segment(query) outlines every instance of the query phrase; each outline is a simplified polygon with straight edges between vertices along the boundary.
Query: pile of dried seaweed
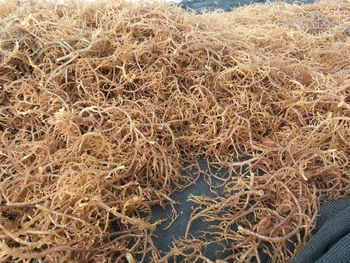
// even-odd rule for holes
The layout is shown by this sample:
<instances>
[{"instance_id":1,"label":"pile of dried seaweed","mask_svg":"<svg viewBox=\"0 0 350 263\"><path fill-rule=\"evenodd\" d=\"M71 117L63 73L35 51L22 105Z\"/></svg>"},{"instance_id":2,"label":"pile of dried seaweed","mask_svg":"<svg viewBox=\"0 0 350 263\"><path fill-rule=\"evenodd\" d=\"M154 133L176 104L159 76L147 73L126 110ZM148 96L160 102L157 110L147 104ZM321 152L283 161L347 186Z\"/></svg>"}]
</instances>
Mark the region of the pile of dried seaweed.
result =
<instances>
[{"instance_id":1,"label":"pile of dried seaweed","mask_svg":"<svg viewBox=\"0 0 350 263\"><path fill-rule=\"evenodd\" d=\"M286 241L294 237L299 248L309 237L321 202L350 194L350 5L339 2L321 2L307 6L281 4L257 5L238 9L230 13L192 14L175 7L159 4L131 4L111 1L97 4L57 4L28 2L16 5L4 4L0 9L0 261L55 262L126 262L144 261L147 256L152 261L165 261L180 255L188 262L205 260L200 249L212 242L230 240L232 255L228 260L248 262L255 258L259 263L259 248L271 255L273 261L285 262L294 255L286 247ZM201 196L191 198L198 203L187 228L195 218L220 222L208 240L205 232L194 237L187 234L175 243L172 251L164 255L157 250L151 238L155 225L150 223L152 205L171 203L170 194L195 182L196 178L180 175L184 165L195 165L200 156L207 158L212 165L228 169L231 173L221 179L225 195L212 198ZM247 160L240 162L232 161L233 157Z\"/></svg>"}]
</instances>

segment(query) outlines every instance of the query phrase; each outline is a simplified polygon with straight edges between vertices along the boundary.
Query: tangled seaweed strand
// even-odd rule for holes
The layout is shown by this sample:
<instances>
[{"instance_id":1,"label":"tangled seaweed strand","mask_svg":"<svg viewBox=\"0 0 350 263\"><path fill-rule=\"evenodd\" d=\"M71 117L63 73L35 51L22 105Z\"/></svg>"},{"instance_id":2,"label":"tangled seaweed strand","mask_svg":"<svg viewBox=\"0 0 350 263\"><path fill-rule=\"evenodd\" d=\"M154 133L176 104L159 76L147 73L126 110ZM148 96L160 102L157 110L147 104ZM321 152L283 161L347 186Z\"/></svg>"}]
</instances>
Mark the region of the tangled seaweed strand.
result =
<instances>
[{"instance_id":1,"label":"tangled seaweed strand","mask_svg":"<svg viewBox=\"0 0 350 263\"><path fill-rule=\"evenodd\" d=\"M241 262L260 261L260 249L271 256L272 262L287 262L309 238L321 202L350 194L350 6L341 2L321 2L305 6L282 4L255 5L238 9L228 13L206 13L197 15L163 4L96 3L92 4L57 4L31 2L0 6L0 262L143 262L146 258L155 263L181 256L184 262L211 261L202 255L202 248L211 243L230 242L228 261ZM176 241L169 253L161 254L150 238L157 223L150 223L152 205L174 203L169 196L195 182L196 178L180 175L185 164L195 165L199 157L205 157L211 164L229 170L228 176L221 178L224 194L216 197L192 196L191 200L199 205L193 212L184 237ZM189 234L192 222L197 219L219 222L209 234L204 232L195 237ZM293 239L297 248L293 253L286 244ZM209 171L206 177L209 184L213 175Z\"/></svg>"}]
</instances>

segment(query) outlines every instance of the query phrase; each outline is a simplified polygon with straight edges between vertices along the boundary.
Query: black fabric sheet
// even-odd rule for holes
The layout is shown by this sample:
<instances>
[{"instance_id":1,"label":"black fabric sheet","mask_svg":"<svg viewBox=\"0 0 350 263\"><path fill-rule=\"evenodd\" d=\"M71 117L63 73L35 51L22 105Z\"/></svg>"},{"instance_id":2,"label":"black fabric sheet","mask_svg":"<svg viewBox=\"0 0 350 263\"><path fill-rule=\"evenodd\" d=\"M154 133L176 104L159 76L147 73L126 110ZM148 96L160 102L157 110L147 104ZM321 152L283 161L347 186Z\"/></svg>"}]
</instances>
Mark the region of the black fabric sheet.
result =
<instances>
[{"instance_id":1,"label":"black fabric sheet","mask_svg":"<svg viewBox=\"0 0 350 263\"><path fill-rule=\"evenodd\" d=\"M315 262L320 263L350 263L350 197L322 204L315 228L312 237L296 256L291 263L311 263ZM183 191L175 193L170 197L178 203L174 207L179 215L175 222L167 229L168 221L158 225L152 238L155 245L163 255L170 250L173 245L174 240L179 239L184 236L187 224L192 211L197 205L189 200L190 195L213 197L217 195L222 195L222 188L214 188L221 182L213 178L211 183L215 186L210 188L203 175L207 173L209 168L205 159L198 160L199 170L192 170L188 176L196 176L201 174L196 184L189 187ZM233 244L228 243L214 243L203 249L202 255L213 261L230 257L230 246ZM197 238L205 231L215 230L216 222L207 222L199 219L194 221L189 232L192 237ZM172 209L170 205L163 207L157 205L152 208L152 222L169 218L171 217ZM219 177L225 177L229 171L210 167L210 171L215 173ZM260 262L265 263L272 262L268 256L264 254L261 249L260 258ZM290 244L294 242L286 242L286 246L293 252L294 247ZM180 256L176 261L181 262Z\"/></svg>"},{"instance_id":2,"label":"black fabric sheet","mask_svg":"<svg viewBox=\"0 0 350 263\"><path fill-rule=\"evenodd\" d=\"M312 237L306 245L304 245L302 249L292 261L292 263L317 262L318 263L329 263L333 262L338 263L350 263L350 198L349 198L342 199L327 203L321 206L321 212L317 220L316 228Z\"/></svg>"},{"instance_id":3,"label":"black fabric sheet","mask_svg":"<svg viewBox=\"0 0 350 263\"><path fill-rule=\"evenodd\" d=\"M263 3L268 2L265 0L183 0L180 5L185 9L194 11L199 12L203 10L211 11L221 9L219 10L229 11L233 9L234 8L246 5L258 3ZM299 1L293 0L286 0L283 2L291 3L295 2L302 3L312 3L316 0L303 0ZM272 0L269 2L277 2L276 0Z\"/></svg>"}]
</instances>

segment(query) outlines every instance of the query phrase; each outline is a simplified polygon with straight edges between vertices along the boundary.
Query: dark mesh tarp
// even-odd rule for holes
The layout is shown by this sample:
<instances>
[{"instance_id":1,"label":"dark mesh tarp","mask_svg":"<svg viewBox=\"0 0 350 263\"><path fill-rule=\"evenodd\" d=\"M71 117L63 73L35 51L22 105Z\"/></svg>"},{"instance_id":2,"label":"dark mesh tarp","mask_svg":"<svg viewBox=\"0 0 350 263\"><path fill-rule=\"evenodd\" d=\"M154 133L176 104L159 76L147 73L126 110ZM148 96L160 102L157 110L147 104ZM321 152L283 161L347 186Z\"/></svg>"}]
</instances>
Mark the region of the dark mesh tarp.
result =
<instances>
[{"instance_id":1,"label":"dark mesh tarp","mask_svg":"<svg viewBox=\"0 0 350 263\"><path fill-rule=\"evenodd\" d=\"M264 0L184 0L181 2L181 6L186 9L193 10L198 12L202 10L209 10L207 11L219 9L226 11L228 11L236 7L257 3L264 3L268 1ZM303 0L299 1L293 0L286 0L283 2L291 3L295 2L302 3L311 3L315 1L313 0ZM273 0L269 2L277 2Z\"/></svg>"},{"instance_id":2,"label":"dark mesh tarp","mask_svg":"<svg viewBox=\"0 0 350 263\"><path fill-rule=\"evenodd\" d=\"M350 197L322 204L314 232L310 240L301 250L293 260L292 263L310 263L314 262L321 263L329 263L333 262L340 263L350 263ZM183 236L193 208L195 204L188 200L191 195L202 196L213 196L222 194L222 189L218 188L212 189L209 186L202 175L195 185L193 185L181 192L175 193L170 197L177 202L175 208L179 216L173 224L169 228L165 229L169 222L167 220L162 224L158 225L153 237L153 241L159 250L165 253L169 251L173 241ZM224 248L230 246L230 243L222 243L218 244L212 243L202 251L203 255L213 261L226 258L230 256ZM209 230L215 226L215 222L207 222L200 220L196 220L192 225L189 233L195 237L200 233ZM154 206L152 210L153 217L153 221L169 218L172 212L170 205L164 207ZM199 171L193 170L193 175L197 175L200 172L204 173L208 171L208 167L207 162L203 159L199 159ZM209 170L219 176L228 172L224 170L218 170L213 167ZM267 263L272 261L265 254L261 253L260 258L261 262ZM286 244L290 250L294 250L290 243ZM215 179L211 182L215 185Z\"/></svg>"},{"instance_id":3,"label":"dark mesh tarp","mask_svg":"<svg viewBox=\"0 0 350 263\"><path fill-rule=\"evenodd\" d=\"M192 211L196 204L188 200L190 196L209 196L213 197L222 193L222 189L220 188L211 189L205 180L203 174L207 172L209 168L205 159L200 158L198 162L200 170L192 169L188 175L195 177L200 173L202 174L195 184L180 192L175 193L170 197L178 203L174 206L179 216L173 224L169 228L165 229L169 222L167 220L162 224L158 225L154 234L153 242L160 251L167 252L169 251L173 240L183 237ZM217 244L213 243L207 247L202 251L203 255L212 260L225 258L230 255L223 251L222 247L228 246L231 244ZM194 221L189 232L189 233L195 237L204 231L210 231L211 227L215 227L215 222L209 223L200 219ZM159 206L154 206L152 210L153 222L171 217L172 210L170 206L163 208ZM226 173L226 170L221 170L211 167L209 171L216 173L219 177ZM212 183L215 188L215 184L219 184L219 181L213 179Z\"/></svg>"},{"instance_id":4,"label":"dark mesh tarp","mask_svg":"<svg viewBox=\"0 0 350 263\"><path fill-rule=\"evenodd\" d=\"M323 204L321 207L321 212L317 222L316 228L312 237L306 245L302 249L291 263L302 263L307 262L328 263L332 262L341 263L350 263L350 198L343 199Z\"/></svg>"}]
</instances>

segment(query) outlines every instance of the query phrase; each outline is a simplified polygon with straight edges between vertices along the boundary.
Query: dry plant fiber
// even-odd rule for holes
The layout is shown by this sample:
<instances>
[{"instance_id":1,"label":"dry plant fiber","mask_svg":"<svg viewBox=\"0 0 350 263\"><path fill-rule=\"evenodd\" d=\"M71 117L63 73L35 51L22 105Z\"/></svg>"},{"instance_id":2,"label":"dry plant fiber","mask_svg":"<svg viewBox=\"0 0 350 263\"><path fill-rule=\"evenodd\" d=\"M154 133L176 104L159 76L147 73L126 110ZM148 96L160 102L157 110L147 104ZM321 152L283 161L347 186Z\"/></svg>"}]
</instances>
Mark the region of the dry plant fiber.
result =
<instances>
[{"instance_id":1,"label":"dry plant fiber","mask_svg":"<svg viewBox=\"0 0 350 263\"><path fill-rule=\"evenodd\" d=\"M226 242L230 256L215 262L260 262L261 251L269 256L272 262L288 262L308 239L314 226L320 203L350 195L350 6L346 2L324 1L302 6L279 3L249 6L226 13L188 13L177 7L158 3L129 4L125 2L107 1L90 4L26 1L22 3L8 2L0 7L0 262L130 262L214 262L201 253L208 244ZM153 232L159 222L151 222L151 208L155 205L174 205L170 195L196 183L198 176L182 174L197 167L199 158L203 158L214 167L229 171L221 176L209 171L204 175L209 186L214 178L222 183L223 194L214 196L192 195L191 201L197 203L183 237L173 242L171 250L165 253L158 250L153 241ZM216 229L193 236L189 234L192 222L200 218L206 222L217 221ZM294 242L296 251L288 249L287 242ZM174 212L169 224L179 215Z\"/></svg>"}]
</instances>

